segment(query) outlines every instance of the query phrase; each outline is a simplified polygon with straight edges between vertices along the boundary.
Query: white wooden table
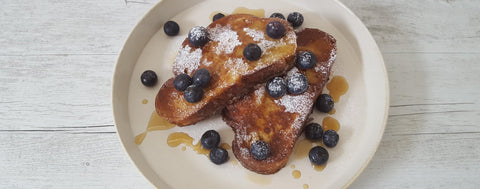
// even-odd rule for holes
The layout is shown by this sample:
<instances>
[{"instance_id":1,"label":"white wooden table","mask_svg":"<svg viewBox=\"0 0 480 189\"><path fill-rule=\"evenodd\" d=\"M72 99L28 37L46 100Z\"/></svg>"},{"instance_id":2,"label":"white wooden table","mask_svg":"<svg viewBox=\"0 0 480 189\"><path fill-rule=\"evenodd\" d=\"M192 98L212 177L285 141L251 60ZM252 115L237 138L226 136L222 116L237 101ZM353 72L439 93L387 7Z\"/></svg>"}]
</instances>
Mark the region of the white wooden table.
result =
<instances>
[{"instance_id":1,"label":"white wooden table","mask_svg":"<svg viewBox=\"0 0 480 189\"><path fill-rule=\"evenodd\" d=\"M0 188L153 188L130 161L116 136L111 109L111 79L115 62L121 48L129 33L141 18L158 0L125 1L121 0L66 0L62 1L44 0L1 0L0 17ZM351 188L478 188L480 181L480 0L437 0L415 1L383 0L342 0L367 26L376 40L383 54L390 79L391 101L389 120L382 142L373 160Z\"/></svg>"}]
</instances>

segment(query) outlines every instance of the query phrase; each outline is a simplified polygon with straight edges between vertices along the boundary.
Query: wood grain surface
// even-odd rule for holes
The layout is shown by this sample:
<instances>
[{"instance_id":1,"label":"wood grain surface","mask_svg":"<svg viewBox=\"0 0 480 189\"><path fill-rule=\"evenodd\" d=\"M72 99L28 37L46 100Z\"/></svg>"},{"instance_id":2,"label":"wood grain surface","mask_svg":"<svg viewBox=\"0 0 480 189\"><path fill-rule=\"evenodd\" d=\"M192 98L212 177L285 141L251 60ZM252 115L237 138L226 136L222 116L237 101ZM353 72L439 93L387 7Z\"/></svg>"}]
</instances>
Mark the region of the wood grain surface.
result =
<instances>
[{"instance_id":1,"label":"wood grain surface","mask_svg":"<svg viewBox=\"0 0 480 189\"><path fill-rule=\"evenodd\" d=\"M19 0L13 1L3 0L0 7L0 144L0 188L153 188L129 160L116 135L111 110L111 80L116 59L129 33L141 18L159 0L117 1L110 0L56 1L52 0L36 1ZM383 54L390 79L390 114L385 134L376 155L351 188L478 188L480 175L480 75L480 0L434 0L414 1L392 0L342 0L365 24L373 35Z\"/></svg>"}]
</instances>

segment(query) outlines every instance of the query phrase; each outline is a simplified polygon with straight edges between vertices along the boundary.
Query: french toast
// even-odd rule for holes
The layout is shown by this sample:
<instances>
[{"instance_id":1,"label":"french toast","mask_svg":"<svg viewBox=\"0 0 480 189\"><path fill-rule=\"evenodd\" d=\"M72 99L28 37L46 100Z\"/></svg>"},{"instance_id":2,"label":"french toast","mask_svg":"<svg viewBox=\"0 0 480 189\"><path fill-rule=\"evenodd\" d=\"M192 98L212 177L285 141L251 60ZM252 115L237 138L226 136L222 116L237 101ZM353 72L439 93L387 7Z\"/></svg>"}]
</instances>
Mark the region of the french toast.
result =
<instances>
[{"instance_id":1,"label":"french toast","mask_svg":"<svg viewBox=\"0 0 480 189\"><path fill-rule=\"evenodd\" d=\"M188 38L183 42L173 65L173 72L175 76L182 73L192 76L195 70L205 68L210 72L211 78L209 85L205 88L203 97L199 102L191 103L185 100L182 92L176 90L173 83L174 77L165 82L157 94L155 105L157 113L171 123L181 126L191 125L220 112L226 105L253 90L256 84L262 83L275 76L282 75L293 66L293 61L297 47L296 40L296 35L293 29L287 21L275 18L261 18L246 14L234 14L218 19L207 27L209 41L202 47L195 47L189 43ZM266 25L272 21L280 21L285 27L285 35L279 39L271 39L265 32ZM262 49L262 54L259 60L251 61L244 58L243 50L248 43L256 43Z\"/></svg>"},{"instance_id":2,"label":"french toast","mask_svg":"<svg viewBox=\"0 0 480 189\"><path fill-rule=\"evenodd\" d=\"M254 91L235 103L227 106L222 113L224 121L234 130L235 136L232 145L233 153L242 165L249 170L262 174L272 174L278 171L285 166L292 151L296 141L300 135L309 116L316 98L321 94L324 86L328 80L331 68L336 57L336 40L330 35L317 29L311 29L307 28L297 33L297 52L304 51L310 51L314 53L317 58L317 62L313 68L305 70L300 70L295 67L288 71L287 76L297 73L301 73L305 74L308 80L308 88L306 92L298 95L286 94L282 97L276 98L271 97L265 90L266 84L259 84ZM270 147L270 155L264 160L256 160L250 152L251 143L262 140L268 143Z\"/></svg>"}]
</instances>

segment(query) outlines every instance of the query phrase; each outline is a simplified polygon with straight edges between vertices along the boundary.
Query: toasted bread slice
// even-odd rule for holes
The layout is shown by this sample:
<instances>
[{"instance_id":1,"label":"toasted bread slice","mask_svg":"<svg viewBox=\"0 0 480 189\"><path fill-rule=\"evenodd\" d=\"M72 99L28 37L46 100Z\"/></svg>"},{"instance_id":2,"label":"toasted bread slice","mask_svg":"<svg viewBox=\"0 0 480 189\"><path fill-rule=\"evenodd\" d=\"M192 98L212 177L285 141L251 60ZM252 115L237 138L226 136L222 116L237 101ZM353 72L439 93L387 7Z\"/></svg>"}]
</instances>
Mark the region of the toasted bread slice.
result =
<instances>
[{"instance_id":1,"label":"toasted bread slice","mask_svg":"<svg viewBox=\"0 0 480 189\"><path fill-rule=\"evenodd\" d=\"M305 73L309 82L309 86L306 92L299 95L295 95L287 94L282 97L276 99L270 96L265 89L265 84L256 85L256 90L250 93L239 101L226 107L223 112L223 119L234 130L235 136L232 146L234 154L244 167L252 171L262 174L272 174L278 171L285 166L296 142L302 131L305 123L311 112L315 100L322 91L329 77L330 70L336 57L336 40L330 35L320 30L307 28L297 33L297 52L302 51L311 51L317 56L317 63L314 68L304 71L300 70L295 67L288 71L287 76L296 73ZM265 160L257 160L250 154L250 147L253 142L258 140L262 140L270 144L271 155Z\"/></svg>"},{"instance_id":2,"label":"toasted bread slice","mask_svg":"<svg viewBox=\"0 0 480 189\"><path fill-rule=\"evenodd\" d=\"M174 75L185 73L191 76L198 68L205 68L210 71L211 79L209 84L204 90L204 95L202 100L196 103L187 102L184 98L183 93L176 90L173 84L174 78L167 80L163 85L157 95L155 104L157 113L172 123L180 126L191 125L220 112L227 104L253 90L255 85L266 81L275 76L283 74L292 67L296 49L296 36L292 27L284 20L273 18L261 18L245 14L228 15L212 23L207 28L209 42L202 47L196 48L189 43L188 38L184 41L175 60L173 68ZM286 32L281 39L272 39L265 33L266 25L273 20L279 21L285 26ZM263 51L259 61L249 61L244 58L243 49L248 43L257 43Z\"/></svg>"}]
</instances>

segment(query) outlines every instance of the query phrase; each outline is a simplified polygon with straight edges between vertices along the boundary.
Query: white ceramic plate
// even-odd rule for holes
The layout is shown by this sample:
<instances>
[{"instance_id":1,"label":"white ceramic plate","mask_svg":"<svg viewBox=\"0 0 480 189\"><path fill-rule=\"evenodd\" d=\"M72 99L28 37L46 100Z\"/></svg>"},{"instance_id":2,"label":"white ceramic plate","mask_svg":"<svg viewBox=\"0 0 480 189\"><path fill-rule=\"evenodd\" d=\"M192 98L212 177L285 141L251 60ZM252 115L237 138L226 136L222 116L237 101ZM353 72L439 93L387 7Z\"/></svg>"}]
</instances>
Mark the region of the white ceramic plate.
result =
<instances>
[{"instance_id":1,"label":"white ceramic plate","mask_svg":"<svg viewBox=\"0 0 480 189\"><path fill-rule=\"evenodd\" d=\"M132 31L118 59L113 80L113 110L118 133L125 148L134 163L149 181L159 188L301 188L306 184L313 188L343 188L351 184L367 165L374 154L381 139L385 126L388 110L389 97L388 80L382 56L374 40L364 25L354 14L338 1L332 0L309 1L305 0L286 1L234 0L164 0L151 9ZM264 9L267 16L274 12L280 12L286 15L294 11L301 12L305 18L304 27L318 28L331 34L337 39L338 55L331 75L340 75L346 78L350 87L348 91L335 106L337 112L333 115L341 124L339 144L335 148L329 149L330 157L327 167L321 172L315 171L310 164L308 158L290 160L285 168L273 175L263 176L252 173L238 164L232 163L235 158L229 149L230 162L218 166L210 162L206 156L197 154L190 149L182 152L181 147L171 148L165 143L168 135L174 132L185 132L198 141L202 133L209 129L216 129L222 135L222 142L231 143L233 136L231 129L217 115L192 127L174 128L162 131L155 131L148 133L143 143L137 146L134 142L134 137L145 130L150 116L154 109L155 96L162 83L172 76L171 67L176 53L191 27L198 25L207 26L210 22L210 14L217 11L230 13L237 7L245 7L253 9ZM144 87L140 81L140 74L147 69L154 70L159 77L159 84L152 88ZM175 20L181 27L180 34L175 37L168 37L164 34L162 26L168 20ZM295 165L295 170L300 170L302 174L298 179L293 178L291 165ZM320 122L325 115L316 111L313 115L315 121ZM149 101L145 104L141 103L144 99Z\"/></svg>"}]
</instances>

